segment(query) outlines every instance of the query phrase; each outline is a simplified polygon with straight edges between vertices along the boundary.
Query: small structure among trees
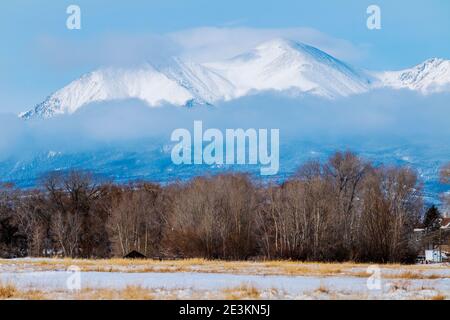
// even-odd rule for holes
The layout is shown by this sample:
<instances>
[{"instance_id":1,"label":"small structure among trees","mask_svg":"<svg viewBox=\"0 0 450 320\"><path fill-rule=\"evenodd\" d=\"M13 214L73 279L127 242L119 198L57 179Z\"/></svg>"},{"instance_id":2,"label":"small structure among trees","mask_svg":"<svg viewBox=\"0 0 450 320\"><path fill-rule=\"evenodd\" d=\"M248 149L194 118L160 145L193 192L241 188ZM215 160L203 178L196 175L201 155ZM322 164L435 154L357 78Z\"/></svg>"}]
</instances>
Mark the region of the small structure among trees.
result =
<instances>
[{"instance_id":1,"label":"small structure among trees","mask_svg":"<svg viewBox=\"0 0 450 320\"><path fill-rule=\"evenodd\" d=\"M414 230L418 234L417 240L420 241L422 247L421 250L426 254L419 254L419 260L426 263L443 262L447 260L450 256L450 218L443 217L443 215L437 207L433 204L426 212L423 219L422 228Z\"/></svg>"},{"instance_id":2,"label":"small structure among trees","mask_svg":"<svg viewBox=\"0 0 450 320\"><path fill-rule=\"evenodd\" d=\"M123 257L125 259L146 259L147 257L143 254L135 250L134 250L130 252Z\"/></svg>"}]
</instances>

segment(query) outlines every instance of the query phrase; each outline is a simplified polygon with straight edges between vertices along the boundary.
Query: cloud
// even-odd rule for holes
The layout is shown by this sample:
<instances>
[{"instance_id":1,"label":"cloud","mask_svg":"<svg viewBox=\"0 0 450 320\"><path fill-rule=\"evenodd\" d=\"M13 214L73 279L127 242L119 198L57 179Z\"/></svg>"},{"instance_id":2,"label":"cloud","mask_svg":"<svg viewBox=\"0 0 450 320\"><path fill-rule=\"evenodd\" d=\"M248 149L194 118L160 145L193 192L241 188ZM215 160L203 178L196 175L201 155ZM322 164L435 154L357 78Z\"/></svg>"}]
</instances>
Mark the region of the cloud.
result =
<instances>
[{"instance_id":1,"label":"cloud","mask_svg":"<svg viewBox=\"0 0 450 320\"><path fill-rule=\"evenodd\" d=\"M450 111L448 107L449 94L434 95L426 97L414 92L404 91L381 90L332 101L310 97L288 97L275 92L268 92L220 104L214 107L199 106L192 108L166 106L152 109L139 100L133 100L99 103L83 107L73 115L56 117L48 120L24 121L10 115L0 115L0 158L14 157L53 150L64 152L77 152L83 150L91 150L110 145L126 145L148 139L158 139L158 141L168 141L173 130L179 128L192 128L194 120L203 120L206 127L223 129L230 128L253 128L280 129L281 136L287 144L296 140L307 140L321 142L356 140L376 141L385 145L402 141L412 145L423 143L444 145L450 138Z\"/></svg>"},{"instance_id":2,"label":"cloud","mask_svg":"<svg viewBox=\"0 0 450 320\"><path fill-rule=\"evenodd\" d=\"M164 63L167 58L174 56L179 56L199 62L209 62L229 58L248 50L265 41L280 37L307 43L347 62L358 62L365 58L368 51L364 45L356 45L346 40L335 38L312 28L279 28L221 27L203 27L162 34L110 34L91 36L87 38L74 38L47 36L40 36L36 41L37 52L45 63L50 67L63 70L68 68L72 70L78 68L85 70L97 68L101 66L124 65L137 65L147 61L156 64Z\"/></svg>"},{"instance_id":3,"label":"cloud","mask_svg":"<svg viewBox=\"0 0 450 320\"><path fill-rule=\"evenodd\" d=\"M108 34L100 37L94 37L73 39L69 39L65 37L41 36L36 39L36 43L37 53L46 64L48 66L59 70L70 69L79 69L90 70L107 66L120 66L139 65L146 62L149 62L157 64L162 62L168 57L179 55L182 49L177 43L164 36L153 34L135 34L131 35L127 34Z\"/></svg>"},{"instance_id":4,"label":"cloud","mask_svg":"<svg viewBox=\"0 0 450 320\"><path fill-rule=\"evenodd\" d=\"M201 62L229 58L253 48L262 42L277 38L286 38L292 40L303 42L318 48L336 57L349 62L355 62L360 61L368 54L366 45L355 45L349 41L333 37L317 30L312 28L301 27L293 28L278 28L222 27L204 27L184 30L168 34L168 37L180 46L183 50L184 55L194 60Z\"/></svg>"},{"instance_id":5,"label":"cloud","mask_svg":"<svg viewBox=\"0 0 450 320\"><path fill-rule=\"evenodd\" d=\"M449 94L425 96L409 91L382 90L332 101L309 97L289 97L276 92L268 92L220 104L214 107L199 106L192 108L168 106L151 108L139 100L109 102L86 106L70 116L61 116L46 120L24 121L12 115L0 115L0 181L13 181L22 186L32 186L35 179L50 171L77 168L91 170L99 174L125 181L132 179L150 179L156 181L169 181L183 179L208 172L220 172L221 168L214 169L195 166L174 166L170 158L171 144L170 137L173 130L181 128L193 131L194 120L203 120L203 129L216 128L223 132L227 129L280 129L280 174L277 179L290 174L300 165L311 158L325 159L328 155L338 150L351 150L377 163L409 165L418 170L427 183L428 191L439 192L430 183L437 183L437 168L448 161L450 133ZM253 166L244 166L236 169L255 173Z\"/></svg>"}]
</instances>

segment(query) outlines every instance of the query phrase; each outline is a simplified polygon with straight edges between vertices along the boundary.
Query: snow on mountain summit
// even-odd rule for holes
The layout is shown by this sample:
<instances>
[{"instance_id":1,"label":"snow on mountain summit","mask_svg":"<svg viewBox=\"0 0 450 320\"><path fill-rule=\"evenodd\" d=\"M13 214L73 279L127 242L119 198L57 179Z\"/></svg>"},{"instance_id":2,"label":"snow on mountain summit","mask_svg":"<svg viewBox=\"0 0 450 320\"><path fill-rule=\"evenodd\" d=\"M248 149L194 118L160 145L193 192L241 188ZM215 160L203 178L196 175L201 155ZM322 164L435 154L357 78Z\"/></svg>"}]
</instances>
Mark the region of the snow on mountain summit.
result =
<instances>
[{"instance_id":1,"label":"snow on mountain summit","mask_svg":"<svg viewBox=\"0 0 450 320\"><path fill-rule=\"evenodd\" d=\"M40 116L46 118L61 114L69 114L73 113L81 107L87 104L94 102L132 98L137 98L147 102L150 105L157 105L166 99L169 103L179 104L183 104L187 101L194 98L188 90L155 69L148 64L143 67L138 69L102 69L89 73L74 81L52 95L43 102L30 111L21 115L24 118L30 118L34 116Z\"/></svg>"},{"instance_id":2,"label":"snow on mountain summit","mask_svg":"<svg viewBox=\"0 0 450 320\"><path fill-rule=\"evenodd\" d=\"M315 48L302 43L281 39L276 39L264 43L252 50L226 61L206 64L210 68L223 76L236 86L237 90L236 95L241 96L251 91L296 89L301 92L332 98L363 92L367 90L369 81L346 64Z\"/></svg>"},{"instance_id":3,"label":"snow on mountain summit","mask_svg":"<svg viewBox=\"0 0 450 320\"><path fill-rule=\"evenodd\" d=\"M129 99L139 99L145 102L151 107L156 107L166 103L178 106L190 106L194 104L213 104L218 101L226 101L245 96L252 93L270 90L283 91L290 91L332 99L362 93L378 87L405 88L426 93L450 91L450 60L431 59L413 68L401 71L376 72L372 73L359 71L345 63L318 49L302 43L283 39L275 39L263 43L251 50L227 60L204 63L197 63L175 58L163 66L157 67L148 64L133 68L109 68L96 70L83 76L57 91L28 112L23 113L19 116L26 119L37 117L46 118L61 114L71 114L86 105L95 102Z\"/></svg>"},{"instance_id":4,"label":"snow on mountain summit","mask_svg":"<svg viewBox=\"0 0 450 320\"><path fill-rule=\"evenodd\" d=\"M379 79L378 86L390 87L398 89L406 88L419 91L425 94L444 92L450 91L450 60L446 60L437 58L432 58L412 68L399 71L390 71L374 73L374 76Z\"/></svg>"}]
</instances>

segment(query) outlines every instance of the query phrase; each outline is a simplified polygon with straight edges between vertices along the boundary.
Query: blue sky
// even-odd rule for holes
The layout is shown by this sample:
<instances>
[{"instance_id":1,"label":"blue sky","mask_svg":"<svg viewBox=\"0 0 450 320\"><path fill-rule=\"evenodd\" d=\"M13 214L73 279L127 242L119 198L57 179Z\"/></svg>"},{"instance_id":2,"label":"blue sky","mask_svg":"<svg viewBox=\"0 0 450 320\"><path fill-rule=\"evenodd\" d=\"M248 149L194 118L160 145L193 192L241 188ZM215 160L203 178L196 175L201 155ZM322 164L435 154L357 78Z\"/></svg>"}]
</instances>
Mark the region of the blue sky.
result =
<instances>
[{"instance_id":1,"label":"blue sky","mask_svg":"<svg viewBox=\"0 0 450 320\"><path fill-rule=\"evenodd\" d=\"M1 1L0 8L0 112L17 112L25 110L43 100L45 96L86 72L100 65L119 63L136 63L143 59L157 59L164 55L181 54L200 60L219 58L223 55L236 52L257 41L273 36L293 37L317 46L357 66L375 70L398 69L412 66L430 57L440 57L450 59L450 0L407 1L325 0L306 1L290 0L264 1L158 0L148 1L64 0L16 0L12 1ZM72 31L66 29L66 7L71 4L80 5L82 12L82 30ZM381 7L382 30L368 30L366 26L366 9L371 3Z\"/></svg>"}]
</instances>

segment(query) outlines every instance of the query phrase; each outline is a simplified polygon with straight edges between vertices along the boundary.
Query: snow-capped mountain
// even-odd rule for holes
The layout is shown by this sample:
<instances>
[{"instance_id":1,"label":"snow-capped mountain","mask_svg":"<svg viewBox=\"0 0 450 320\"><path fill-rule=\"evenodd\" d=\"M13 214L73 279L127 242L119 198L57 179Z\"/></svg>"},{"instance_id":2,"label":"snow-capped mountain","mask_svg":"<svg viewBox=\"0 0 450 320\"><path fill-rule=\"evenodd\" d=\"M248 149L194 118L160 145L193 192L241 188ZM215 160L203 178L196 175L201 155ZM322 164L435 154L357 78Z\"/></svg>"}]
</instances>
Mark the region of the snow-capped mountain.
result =
<instances>
[{"instance_id":1,"label":"snow-capped mountain","mask_svg":"<svg viewBox=\"0 0 450 320\"><path fill-rule=\"evenodd\" d=\"M42 103L38 105L32 110L21 115L25 118L30 118L37 115L45 118L60 114L70 114L74 112L84 105L94 102L112 100L131 98L137 98L145 101L150 105L156 105L164 100L170 103L181 105L194 98L193 94L187 89L166 75L158 71L150 65L146 65L141 68L135 69L111 69L113 68L99 70L89 73L74 81L49 97Z\"/></svg>"},{"instance_id":2,"label":"snow-capped mountain","mask_svg":"<svg viewBox=\"0 0 450 320\"><path fill-rule=\"evenodd\" d=\"M425 94L433 93L446 92L450 92L450 61L448 60L433 58L426 61L412 68L399 71L392 71L373 73L374 77L379 80L377 85L399 89L405 88L419 91Z\"/></svg>"},{"instance_id":3,"label":"snow-capped mountain","mask_svg":"<svg viewBox=\"0 0 450 320\"><path fill-rule=\"evenodd\" d=\"M31 118L37 116L46 118L61 114L71 114L83 106L93 102L132 98L140 99L153 107L166 103L182 106L194 104L212 104L217 101L234 99L256 91L293 89L300 92L332 98L367 91L370 80L346 64L319 50L307 45L286 40L277 39L265 43L250 51L225 61L200 64L175 58L166 66L156 67L146 63L143 67L126 69L110 68L97 70L85 75L59 90L29 111L21 114L22 118Z\"/></svg>"},{"instance_id":4,"label":"snow-capped mountain","mask_svg":"<svg viewBox=\"0 0 450 320\"><path fill-rule=\"evenodd\" d=\"M367 90L370 83L369 79L346 64L315 48L304 44L286 40L277 39L262 44L251 51L240 55L227 61L204 64L211 70L221 75L232 83L236 89L234 95L237 97L245 95L253 91L297 89L299 92L332 98L363 92Z\"/></svg>"},{"instance_id":5,"label":"snow-capped mountain","mask_svg":"<svg viewBox=\"0 0 450 320\"><path fill-rule=\"evenodd\" d=\"M360 71L318 49L302 43L281 39L276 39L264 43L249 51L228 60L198 64L173 57L170 63L158 67L148 64L134 68L109 68L96 70L81 77L53 94L29 111L21 114L22 118L29 119L35 117L47 118L60 114L72 114L82 106L95 102L125 99L139 99L145 102L151 107L156 107L166 103L178 106L191 106L197 104L213 104L219 101L227 101L265 90L286 91L323 97L330 99L362 93L378 87L407 88L420 91L425 94L450 90L450 60L431 59L411 69L401 71L375 72Z\"/></svg>"}]
</instances>

